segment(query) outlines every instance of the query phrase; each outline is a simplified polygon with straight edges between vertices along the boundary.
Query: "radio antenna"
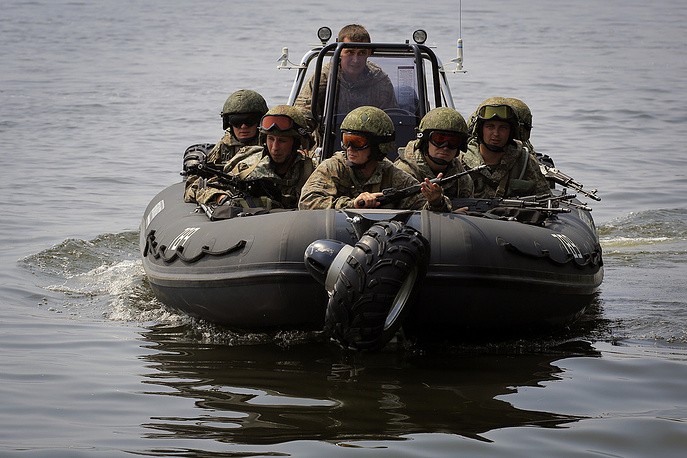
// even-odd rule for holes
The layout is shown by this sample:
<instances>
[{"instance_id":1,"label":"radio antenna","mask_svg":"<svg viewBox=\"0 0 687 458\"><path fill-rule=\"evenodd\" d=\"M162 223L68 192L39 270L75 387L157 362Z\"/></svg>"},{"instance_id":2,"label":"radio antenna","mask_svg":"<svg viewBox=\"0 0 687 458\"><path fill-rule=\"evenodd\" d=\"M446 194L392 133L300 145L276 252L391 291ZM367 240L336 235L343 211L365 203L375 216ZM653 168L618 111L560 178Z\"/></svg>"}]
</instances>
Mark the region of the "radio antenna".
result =
<instances>
[{"instance_id":1,"label":"radio antenna","mask_svg":"<svg viewBox=\"0 0 687 458\"><path fill-rule=\"evenodd\" d=\"M455 73L460 72L464 73L467 71L463 69L463 51L462 28L462 0L459 0L459 37L456 43L456 57L451 61L456 63L456 68L452 71Z\"/></svg>"}]
</instances>

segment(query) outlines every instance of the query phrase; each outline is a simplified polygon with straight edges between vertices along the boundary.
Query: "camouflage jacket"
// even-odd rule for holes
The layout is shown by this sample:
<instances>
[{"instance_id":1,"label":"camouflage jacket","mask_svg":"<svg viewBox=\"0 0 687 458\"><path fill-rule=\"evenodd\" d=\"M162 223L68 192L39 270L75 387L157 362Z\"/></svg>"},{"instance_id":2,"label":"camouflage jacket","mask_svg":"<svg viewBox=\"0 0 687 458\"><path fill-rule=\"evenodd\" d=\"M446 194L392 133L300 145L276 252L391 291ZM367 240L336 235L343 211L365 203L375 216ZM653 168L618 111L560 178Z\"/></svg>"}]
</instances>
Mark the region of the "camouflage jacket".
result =
<instances>
[{"instance_id":1,"label":"camouflage jacket","mask_svg":"<svg viewBox=\"0 0 687 458\"><path fill-rule=\"evenodd\" d=\"M232 159L242 148L253 145L257 143L257 136L252 142L244 144L232 136L229 128L225 132L224 136L214 146L206 158L206 163L214 164L218 166L222 166ZM186 180L185 185L184 202L195 202L197 193L199 188L205 186L204 178L195 175L189 175Z\"/></svg>"},{"instance_id":2,"label":"camouflage jacket","mask_svg":"<svg viewBox=\"0 0 687 458\"><path fill-rule=\"evenodd\" d=\"M393 163L396 167L414 176L418 181L422 181L426 178L432 179L436 178L436 175L429 166L423 153L418 149L419 145L419 140L412 140L407 145L404 151L399 151L399 158ZM472 197L473 193L473 182L469 175L465 175L453 180L441 184L445 196L452 198L457 198ZM446 177L465 171L465 169L459 160L456 157L442 174Z\"/></svg>"},{"instance_id":3,"label":"camouflage jacket","mask_svg":"<svg viewBox=\"0 0 687 458\"><path fill-rule=\"evenodd\" d=\"M398 106L393 85L388 75L377 65L368 61L366 71L354 82L349 82L343 78L342 73L338 72L338 81L339 87L337 104L335 108L335 113L348 113L356 107L368 105L375 106L382 109L393 108ZM314 75L312 75L302 88L294 105L311 110L313 93ZM319 86L317 114L322 115L324 110L324 102L328 78L330 73L331 63L327 63L322 67L322 71Z\"/></svg>"},{"instance_id":4,"label":"camouflage jacket","mask_svg":"<svg viewBox=\"0 0 687 458\"><path fill-rule=\"evenodd\" d=\"M299 203L299 209L328 209L354 208L354 199L363 192L377 192L390 187L401 189L418 184L417 180L407 173L397 168L387 159L378 162L377 168L370 178L366 180L350 167L346 165L346 155L343 151L335 153L332 157L325 160L318 166L304 185ZM430 208L428 202L418 190L417 194L398 201L385 204L380 208L390 208L413 209ZM441 207L435 210L447 210L445 200Z\"/></svg>"},{"instance_id":5,"label":"camouflage jacket","mask_svg":"<svg viewBox=\"0 0 687 458\"><path fill-rule=\"evenodd\" d=\"M224 168L225 173L234 176L239 180L246 181L261 179L267 180L274 195L269 195L278 207L287 208L296 208L302 187L315 168L315 164L312 159L298 153L292 165L283 176L279 176L274 169L274 165L263 147L254 146L247 148L232 159ZM202 203L214 202L221 195L235 196L231 190L226 190L210 187L199 190L198 201Z\"/></svg>"},{"instance_id":6,"label":"camouflage jacket","mask_svg":"<svg viewBox=\"0 0 687 458\"><path fill-rule=\"evenodd\" d=\"M537 159L518 143L508 145L499 164L488 167L472 174L474 186L474 197L479 198L510 197L520 197L532 195L550 195L551 191L549 185L541 171ZM460 159L465 168L473 168L484 164L477 141L473 138L469 142L467 152L461 153Z\"/></svg>"}]
</instances>

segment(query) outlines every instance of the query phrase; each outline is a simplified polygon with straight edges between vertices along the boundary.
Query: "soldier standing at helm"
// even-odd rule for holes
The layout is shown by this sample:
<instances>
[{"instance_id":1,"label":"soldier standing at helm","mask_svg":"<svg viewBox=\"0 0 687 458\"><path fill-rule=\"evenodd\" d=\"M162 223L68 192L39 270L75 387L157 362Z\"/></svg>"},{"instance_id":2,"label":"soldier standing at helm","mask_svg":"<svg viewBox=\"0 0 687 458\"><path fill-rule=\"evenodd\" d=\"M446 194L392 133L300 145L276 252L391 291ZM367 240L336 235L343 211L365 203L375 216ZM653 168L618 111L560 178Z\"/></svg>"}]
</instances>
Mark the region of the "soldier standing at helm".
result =
<instances>
[{"instance_id":1,"label":"soldier standing at helm","mask_svg":"<svg viewBox=\"0 0 687 458\"><path fill-rule=\"evenodd\" d=\"M382 109L393 108L398 106L393 85L388 75L377 65L367 60L372 53L372 49L354 48L344 48L340 55L340 66L338 74L338 94L334 112L346 114L355 108L366 105L375 106ZM348 42L371 43L369 32L362 26L357 24L351 24L343 27L339 32L337 42ZM327 82L331 69L331 63L323 64L319 85L317 115L322 116L324 109L324 104ZM314 79L314 74L303 86L295 104L311 111Z\"/></svg>"},{"instance_id":2,"label":"soldier standing at helm","mask_svg":"<svg viewBox=\"0 0 687 458\"><path fill-rule=\"evenodd\" d=\"M521 142L514 140L519 127L518 119L513 109L503 97L493 97L482 102L471 118L473 122L473 137L468 144L468 150L460 155L460 160L466 168L472 168L485 164L487 167L472 175L474 186L474 197L481 198L508 197L520 197L532 195L551 195L549 185L541 171L537 160L530 152L523 148Z\"/></svg>"},{"instance_id":3,"label":"soldier standing at helm","mask_svg":"<svg viewBox=\"0 0 687 458\"><path fill-rule=\"evenodd\" d=\"M382 206L377 198L382 196L382 189L393 188L399 189L417 185L418 181L407 173L397 168L386 158L387 154L396 148L394 140L394 125L388 115L378 108L370 106L365 106L354 109L346 116L341 125L343 150L320 163L303 187L298 209L357 208L374 208ZM420 192L396 202L387 203L381 208L401 208L414 209L427 208L437 211L448 211L450 203L443 193L441 187L426 180L422 184Z\"/></svg>"},{"instance_id":4,"label":"soldier standing at helm","mask_svg":"<svg viewBox=\"0 0 687 458\"><path fill-rule=\"evenodd\" d=\"M268 109L266 102L260 94L252 90L242 89L231 94L226 100L220 113L223 123L224 135L215 145L206 158L207 162L218 166L222 166L231 160L241 148L258 144L258 123ZM195 202L197 190L203 184L203 178L195 175L189 175L186 180L184 198L185 202Z\"/></svg>"},{"instance_id":5,"label":"soldier standing at helm","mask_svg":"<svg viewBox=\"0 0 687 458\"><path fill-rule=\"evenodd\" d=\"M437 107L428 112L422 119L417 130L417 139L409 142L404 150L399 150L399 158L395 161L394 165L412 175L419 181L436 178L440 173L445 177L466 171L458 158L459 151L467 151L468 131L466 122L460 113L450 107ZM464 175L454 180L442 183L443 193L450 198L460 198L471 197L473 193L473 182L469 175Z\"/></svg>"},{"instance_id":6,"label":"soldier standing at helm","mask_svg":"<svg viewBox=\"0 0 687 458\"><path fill-rule=\"evenodd\" d=\"M259 146L246 147L231 161L224 168L224 172L246 181L258 179L269 182L269 188L276 192L271 195L251 196L260 198L260 206L271 208L296 208L302 187L315 168L315 162L304 154L304 149L309 145L310 133L306 126L306 118L301 108L285 105L279 105L269 110L262 118L259 125L260 139ZM238 199L240 203L232 202L233 196L231 191L210 186L198 190L198 202L208 204L250 206L245 196Z\"/></svg>"}]
</instances>

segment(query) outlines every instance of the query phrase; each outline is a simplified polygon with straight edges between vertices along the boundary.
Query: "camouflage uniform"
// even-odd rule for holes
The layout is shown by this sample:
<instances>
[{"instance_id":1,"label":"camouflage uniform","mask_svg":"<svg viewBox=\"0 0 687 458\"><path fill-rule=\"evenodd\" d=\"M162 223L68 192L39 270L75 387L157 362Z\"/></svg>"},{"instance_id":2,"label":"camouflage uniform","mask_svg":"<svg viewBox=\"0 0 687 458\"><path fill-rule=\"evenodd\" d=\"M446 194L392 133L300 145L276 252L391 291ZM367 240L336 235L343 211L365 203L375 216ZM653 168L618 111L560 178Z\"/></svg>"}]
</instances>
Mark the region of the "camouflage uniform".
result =
<instances>
[{"instance_id":1,"label":"camouflage uniform","mask_svg":"<svg viewBox=\"0 0 687 458\"><path fill-rule=\"evenodd\" d=\"M338 73L338 82L339 86L337 103L335 107L335 113L347 113L360 106L375 106L382 109L393 108L398 106L393 85L388 75L377 65L368 61L366 69L355 82L349 82L344 79L341 72ZM310 111L312 102L314 75L312 75L302 88L297 98L295 105ZM317 113L322 115L324 110L324 102L328 78L330 73L331 63L323 64L319 88Z\"/></svg>"},{"instance_id":2,"label":"camouflage uniform","mask_svg":"<svg viewBox=\"0 0 687 458\"><path fill-rule=\"evenodd\" d=\"M232 115L254 115L258 119L269 110L263 97L255 91L247 89L239 89L228 96L219 115L223 121L224 135L207 156L206 162L218 166L222 166L232 159L243 147L256 145L260 142L258 135L250 139L240 141L233 133L230 119ZM205 179L195 175L189 175L185 181L184 202L196 202L198 189L205 186Z\"/></svg>"},{"instance_id":3,"label":"camouflage uniform","mask_svg":"<svg viewBox=\"0 0 687 458\"><path fill-rule=\"evenodd\" d=\"M241 151L224 166L224 172L235 177L240 181L260 180L270 188L275 188L274 195L260 196L263 201L268 200L270 207L275 206L285 208L296 208L302 186L315 168L314 160L306 156L298 149L305 146L308 142L310 132L305 127L306 119L301 109L286 105L278 105L267 111L259 128L261 142L264 146L247 148ZM276 172L276 166L271 157L265 143L269 135L293 138L290 162L286 171L281 175ZM220 195L226 195L233 197L230 192L208 188L198 200L203 203L215 202ZM289 118L291 123L288 128L279 128L276 118ZM271 127L263 126L264 122L271 122L273 117L275 121ZM241 205L254 206L248 205L245 198ZM270 190L264 190L268 195Z\"/></svg>"},{"instance_id":4,"label":"camouflage uniform","mask_svg":"<svg viewBox=\"0 0 687 458\"><path fill-rule=\"evenodd\" d=\"M468 129L465 121L461 114L451 107L436 107L428 112L421 120L417 129L417 140L409 141L404 151L399 151L399 157L395 163L396 166L414 176L418 181L422 181L426 178L432 179L437 175L430 165L433 158L429 157L430 139L435 132L454 135L459 141L456 152L465 151L468 137ZM472 180L468 174L442 184L444 195L449 198L468 197L472 196L473 186ZM446 177L465 171L457 156L451 161L434 162L438 165L446 167L442 174Z\"/></svg>"},{"instance_id":5,"label":"camouflage uniform","mask_svg":"<svg viewBox=\"0 0 687 458\"><path fill-rule=\"evenodd\" d=\"M419 181L423 181L426 178L432 179L437 177L427 163L425 156L419 148L420 140L413 140L408 143L404 151L399 151L399 158L395 161L394 165L398 168L410 174ZM456 179L441 184L445 196L452 198L458 198L471 197L473 192L473 182L469 175L465 175ZM456 156L443 173L444 178L464 171L465 169Z\"/></svg>"},{"instance_id":6,"label":"camouflage uniform","mask_svg":"<svg viewBox=\"0 0 687 458\"><path fill-rule=\"evenodd\" d=\"M507 145L499 164L490 166L472 174L474 186L474 197L479 198L510 197L520 197L532 195L550 194L549 185L541 171L538 160L523 148L520 142L515 142ZM473 138L469 143L467 152L461 154L460 160L466 168L472 168L485 164L480 152L478 142ZM524 173L521 175L524 166Z\"/></svg>"},{"instance_id":7,"label":"camouflage uniform","mask_svg":"<svg viewBox=\"0 0 687 458\"><path fill-rule=\"evenodd\" d=\"M296 208L302 187L315 168L315 163L312 159L298 153L293 163L284 176L280 176L276 174L270 158L263 147L247 147L236 156L224 168L224 172L237 177L240 180L269 179L279 191L281 195L276 203L283 208ZM215 202L220 195L232 196L230 192L211 186L212 183L219 181L212 179L207 182L211 185L199 189L197 193L197 202L205 204Z\"/></svg>"},{"instance_id":8,"label":"camouflage uniform","mask_svg":"<svg viewBox=\"0 0 687 458\"><path fill-rule=\"evenodd\" d=\"M211 150L207 157L207 162L221 167L238 154L241 149L255 145L259 142L257 136L251 141L245 144L236 139L230 132L231 126L225 133L221 140ZM185 185L184 202L197 202L198 189L205 186L204 179L196 175L189 175L186 180Z\"/></svg>"},{"instance_id":9,"label":"camouflage uniform","mask_svg":"<svg viewBox=\"0 0 687 458\"><path fill-rule=\"evenodd\" d=\"M508 197L520 197L532 195L550 195L551 191L545 177L541 172L538 160L531 152L527 150L517 138L520 132L520 124L518 116L509 99L501 97L492 97L483 101L470 118L472 138L469 143L467 151L460 155L460 159L466 168L472 168L485 164L480 150L483 132L482 127L487 120L496 120L508 123L510 127L508 142L500 153L500 160L498 164L489 166L472 175L474 186L474 197L481 198ZM485 144L484 148L497 151Z\"/></svg>"},{"instance_id":10,"label":"camouflage uniform","mask_svg":"<svg viewBox=\"0 0 687 458\"><path fill-rule=\"evenodd\" d=\"M410 175L395 167L387 158L378 162L375 172L367 180L346 164L346 153L342 151L336 153L330 158L325 160L318 166L304 185L299 203L299 209L354 208L354 198L365 192L379 192L383 189L391 187L399 189L415 185L419 182ZM415 195L411 196L396 202L385 204L380 208L399 208L414 209L429 208L429 205L423 195L419 192Z\"/></svg>"},{"instance_id":11,"label":"camouflage uniform","mask_svg":"<svg viewBox=\"0 0 687 458\"><path fill-rule=\"evenodd\" d=\"M249 156L237 163L229 173L240 177L245 180L258 179L269 179L279 190L281 195L278 201L282 208L297 208L302 189L306 181L315 169L315 164L314 160L300 153L296 154L294 161L284 175L280 176L275 172L273 163L266 151L262 155L254 154Z\"/></svg>"},{"instance_id":12,"label":"camouflage uniform","mask_svg":"<svg viewBox=\"0 0 687 458\"><path fill-rule=\"evenodd\" d=\"M219 195L228 195L229 193L212 185L217 184L220 180L214 178L199 180L197 188L195 191L194 200L199 203L204 204L214 203ZM247 159L255 155L257 161L262 157L264 149L260 146L245 146L237 151L233 157L223 165L223 171L228 174L239 162Z\"/></svg>"}]
</instances>

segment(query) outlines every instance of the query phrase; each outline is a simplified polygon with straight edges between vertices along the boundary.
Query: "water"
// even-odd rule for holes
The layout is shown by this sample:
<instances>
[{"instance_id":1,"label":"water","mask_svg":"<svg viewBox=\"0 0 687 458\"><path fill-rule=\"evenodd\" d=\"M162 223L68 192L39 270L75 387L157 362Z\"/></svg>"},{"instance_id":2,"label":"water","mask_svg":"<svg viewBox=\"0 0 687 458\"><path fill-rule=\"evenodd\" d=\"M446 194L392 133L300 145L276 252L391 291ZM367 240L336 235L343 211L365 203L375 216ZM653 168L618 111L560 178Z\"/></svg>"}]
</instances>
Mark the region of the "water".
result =
<instances>
[{"instance_id":1,"label":"water","mask_svg":"<svg viewBox=\"0 0 687 458\"><path fill-rule=\"evenodd\" d=\"M162 187L178 180L182 152L187 145L221 137L219 111L226 95L244 86L260 91L271 106L286 101L293 73L275 69L282 46L288 46L294 61L309 47L320 24L335 30L350 22L364 23L379 42L409 38L414 28L425 28L443 61L452 59L459 27L457 1L439 1L419 7L385 1L322 6L320 2L265 3L245 2L27 1L4 1L0 25L0 133L3 155L0 288L0 456L349 456L435 456L448 455L493 456L682 456L687 446L687 289L683 278L687 278L687 160L681 150L687 92L687 5L676 0L587 2L505 1L463 2L462 27L467 73L451 76L456 107L467 117L486 96L516 96L528 102L534 114L533 144L586 187L597 187L603 200L593 205L604 251L606 275L596 304L581 321L567 330L535 339L408 352L392 348L377 355L346 355L310 334L240 335L170 313L152 297L137 252L139 220L147 203Z\"/></svg>"}]
</instances>

